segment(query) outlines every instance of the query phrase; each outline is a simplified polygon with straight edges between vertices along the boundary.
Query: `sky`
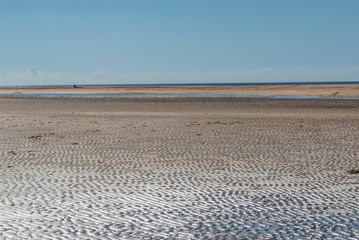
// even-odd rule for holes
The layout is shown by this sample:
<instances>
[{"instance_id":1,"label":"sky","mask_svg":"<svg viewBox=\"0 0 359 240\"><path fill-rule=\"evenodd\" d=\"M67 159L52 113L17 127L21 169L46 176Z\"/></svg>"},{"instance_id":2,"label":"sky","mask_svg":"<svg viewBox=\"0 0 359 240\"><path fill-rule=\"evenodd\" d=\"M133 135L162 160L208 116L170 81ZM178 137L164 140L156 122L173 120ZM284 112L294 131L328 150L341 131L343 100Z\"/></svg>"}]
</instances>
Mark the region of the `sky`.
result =
<instances>
[{"instance_id":1,"label":"sky","mask_svg":"<svg viewBox=\"0 0 359 240\"><path fill-rule=\"evenodd\" d=\"M212 83L292 82L319 81L359 81L359 0L158 0L0 0L0 86L27 85L98 84Z\"/></svg>"}]
</instances>

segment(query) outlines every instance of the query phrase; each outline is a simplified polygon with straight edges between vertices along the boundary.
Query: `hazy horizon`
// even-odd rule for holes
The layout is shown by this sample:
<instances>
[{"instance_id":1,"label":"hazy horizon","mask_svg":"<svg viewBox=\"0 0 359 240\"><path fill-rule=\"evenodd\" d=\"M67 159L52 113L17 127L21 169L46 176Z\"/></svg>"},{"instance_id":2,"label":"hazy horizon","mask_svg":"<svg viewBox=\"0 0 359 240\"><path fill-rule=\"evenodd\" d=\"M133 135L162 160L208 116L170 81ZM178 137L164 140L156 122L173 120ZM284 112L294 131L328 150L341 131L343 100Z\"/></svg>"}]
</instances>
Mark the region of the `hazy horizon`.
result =
<instances>
[{"instance_id":1,"label":"hazy horizon","mask_svg":"<svg viewBox=\"0 0 359 240\"><path fill-rule=\"evenodd\" d=\"M2 30L0 41L0 86L98 84L155 84L218 83L287 82L359 81L359 34L356 30L359 19L359 2L352 0L345 1L331 0L305 1L240 1L230 0L226 1L202 0L197 1L181 0L167 1L163 0L145 1L135 0L103 1L93 0L85 1L5 0L0 2L0 26Z\"/></svg>"}]
</instances>

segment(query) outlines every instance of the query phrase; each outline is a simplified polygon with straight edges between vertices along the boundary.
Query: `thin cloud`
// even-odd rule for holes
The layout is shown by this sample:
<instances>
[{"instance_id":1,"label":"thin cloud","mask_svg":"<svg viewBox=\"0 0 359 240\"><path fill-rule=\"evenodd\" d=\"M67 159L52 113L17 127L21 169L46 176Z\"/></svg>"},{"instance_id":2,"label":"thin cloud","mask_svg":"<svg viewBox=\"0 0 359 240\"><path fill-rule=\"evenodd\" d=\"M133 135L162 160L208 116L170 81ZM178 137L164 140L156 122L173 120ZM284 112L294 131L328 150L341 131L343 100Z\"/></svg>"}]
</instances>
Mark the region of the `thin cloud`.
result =
<instances>
[{"instance_id":1,"label":"thin cloud","mask_svg":"<svg viewBox=\"0 0 359 240\"><path fill-rule=\"evenodd\" d=\"M161 84L168 83L239 83L262 82L301 82L324 81L359 81L359 67L339 68L314 68L306 67L286 69L274 69L270 68L231 70L227 69L222 70L205 72L201 71L183 72L159 72L137 73L123 73L101 69L95 71L89 74L70 74L62 72L52 73L48 73L40 70L33 66L29 66L24 72L19 72L0 70L0 86L7 86L42 85L61 85L84 84L146 84L157 83Z\"/></svg>"}]
</instances>

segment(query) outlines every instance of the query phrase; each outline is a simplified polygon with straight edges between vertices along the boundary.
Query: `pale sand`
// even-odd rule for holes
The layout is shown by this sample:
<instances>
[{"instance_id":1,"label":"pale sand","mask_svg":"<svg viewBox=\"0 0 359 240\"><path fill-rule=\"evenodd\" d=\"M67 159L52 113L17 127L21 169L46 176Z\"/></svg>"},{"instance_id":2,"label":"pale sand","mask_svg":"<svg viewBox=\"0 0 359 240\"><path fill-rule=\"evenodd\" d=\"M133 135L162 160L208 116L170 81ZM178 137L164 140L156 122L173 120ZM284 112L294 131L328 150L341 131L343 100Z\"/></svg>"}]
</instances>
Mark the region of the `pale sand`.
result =
<instances>
[{"instance_id":1,"label":"pale sand","mask_svg":"<svg viewBox=\"0 0 359 240\"><path fill-rule=\"evenodd\" d=\"M0 239L247 239L359 239L359 174L347 174L346 170L359 168L359 101L349 100L303 100L231 98L197 99L82 99L0 98Z\"/></svg>"},{"instance_id":2,"label":"pale sand","mask_svg":"<svg viewBox=\"0 0 359 240\"><path fill-rule=\"evenodd\" d=\"M359 84L330 84L326 85L275 85L253 86L195 86L191 85L153 86L81 86L81 88L63 87L0 87L0 94L7 93L38 93L75 94L234 94L257 95L271 95L294 96L316 96L329 97L333 96L340 97L359 97Z\"/></svg>"}]
</instances>

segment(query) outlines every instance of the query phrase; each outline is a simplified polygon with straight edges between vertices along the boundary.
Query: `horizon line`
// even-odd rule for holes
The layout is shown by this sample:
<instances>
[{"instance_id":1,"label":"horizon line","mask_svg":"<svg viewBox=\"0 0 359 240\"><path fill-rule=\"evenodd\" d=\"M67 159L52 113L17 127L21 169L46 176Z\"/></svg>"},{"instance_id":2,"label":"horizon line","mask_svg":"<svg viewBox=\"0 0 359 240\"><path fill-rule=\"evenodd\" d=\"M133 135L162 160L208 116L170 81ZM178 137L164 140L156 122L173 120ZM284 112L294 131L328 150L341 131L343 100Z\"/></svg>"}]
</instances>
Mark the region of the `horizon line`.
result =
<instances>
[{"instance_id":1,"label":"horizon line","mask_svg":"<svg viewBox=\"0 0 359 240\"><path fill-rule=\"evenodd\" d=\"M250 83L252 82L238 83L234 82L222 83L154 83L132 84L63 84L55 85L51 84L47 85L14 85L0 86L0 87L4 88L8 88L12 87L14 88L29 87L60 87L83 86L120 86L176 86L253 86L276 85L324 85L347 84L359 84L359 81L309 81L307 82L256 82Z\"/></svg>"}]
</instances>

